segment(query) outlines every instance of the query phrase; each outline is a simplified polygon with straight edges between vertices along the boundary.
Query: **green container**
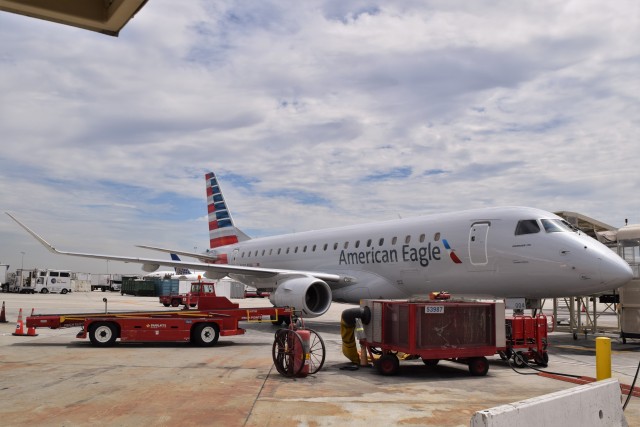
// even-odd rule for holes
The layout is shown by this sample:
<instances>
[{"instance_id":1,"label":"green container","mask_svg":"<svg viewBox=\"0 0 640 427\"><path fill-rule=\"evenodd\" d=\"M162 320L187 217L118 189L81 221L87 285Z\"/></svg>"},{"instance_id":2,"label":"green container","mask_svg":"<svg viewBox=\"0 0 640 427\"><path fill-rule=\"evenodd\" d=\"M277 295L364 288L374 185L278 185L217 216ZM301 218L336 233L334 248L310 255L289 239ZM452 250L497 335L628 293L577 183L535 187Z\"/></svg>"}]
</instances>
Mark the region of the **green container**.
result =
<instances>
[{"instance_id":1,"label":"green container","mask_svg":"<svg viewBox=\"0 0 640 427\"><path fill-rule=\"evenodd\" d=\"M121 292L122 295L127 294L127 295L142 296L156 296L156 284L154 280L128 278L123 280Z\"/></svg>"}]
</instances>

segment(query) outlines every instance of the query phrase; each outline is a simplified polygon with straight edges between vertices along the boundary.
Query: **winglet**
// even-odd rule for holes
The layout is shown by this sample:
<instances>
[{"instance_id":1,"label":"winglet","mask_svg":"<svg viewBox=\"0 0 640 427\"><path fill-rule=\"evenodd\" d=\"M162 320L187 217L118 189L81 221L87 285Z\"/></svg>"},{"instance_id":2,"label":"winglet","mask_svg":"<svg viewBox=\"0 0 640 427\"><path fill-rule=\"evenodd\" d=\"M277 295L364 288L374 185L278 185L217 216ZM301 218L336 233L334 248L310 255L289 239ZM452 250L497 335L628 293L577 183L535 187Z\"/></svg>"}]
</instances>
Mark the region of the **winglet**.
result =
<instances>
[{"instance_id":1,"label":"winglet","mask_svg":"<svg viewBox=\"0 0 640 427\"><path fill-rule=\"evenodd\" d=\"M5 212L6 216L7 215L30 234L44 246L51 252L58 254L64 254L56 249L44 239L9 213Z\"/></svg>"}]
</instances>

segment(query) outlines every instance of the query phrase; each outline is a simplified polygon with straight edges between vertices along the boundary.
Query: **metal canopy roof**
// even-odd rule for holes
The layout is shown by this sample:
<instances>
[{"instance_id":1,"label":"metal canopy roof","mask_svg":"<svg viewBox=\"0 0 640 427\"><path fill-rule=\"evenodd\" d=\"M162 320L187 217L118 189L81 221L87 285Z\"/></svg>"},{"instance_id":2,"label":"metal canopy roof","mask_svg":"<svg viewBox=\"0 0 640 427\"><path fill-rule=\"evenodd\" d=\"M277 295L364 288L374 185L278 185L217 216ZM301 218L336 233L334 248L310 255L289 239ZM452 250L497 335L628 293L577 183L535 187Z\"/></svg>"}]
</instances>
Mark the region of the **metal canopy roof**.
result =
<instances>
[{"instance_id":1,"label":"metal canopy roof","mask_svg":"<svg viewBox=\"0 0 640 427\"><path fill-rule=\"evenodd\" d=\"M605 244L612 244L616 242L617 238L617 228L592 218L580 213L568 211L559 211L554 213L568 221L568 222L581 230L587 234Z\"/></svg>"},{"instance_id":2,"label":"metal canopy roof","mask_svg":"<svg viewBox=\"0 0 640 427\"><path fill-rule=\"evenodd\" d=\"M0 10L72 26L112 36L118 36L119 32L138 11L146 4L148 0L11 0L0 0Z\"/></svg>"}]
</instances>

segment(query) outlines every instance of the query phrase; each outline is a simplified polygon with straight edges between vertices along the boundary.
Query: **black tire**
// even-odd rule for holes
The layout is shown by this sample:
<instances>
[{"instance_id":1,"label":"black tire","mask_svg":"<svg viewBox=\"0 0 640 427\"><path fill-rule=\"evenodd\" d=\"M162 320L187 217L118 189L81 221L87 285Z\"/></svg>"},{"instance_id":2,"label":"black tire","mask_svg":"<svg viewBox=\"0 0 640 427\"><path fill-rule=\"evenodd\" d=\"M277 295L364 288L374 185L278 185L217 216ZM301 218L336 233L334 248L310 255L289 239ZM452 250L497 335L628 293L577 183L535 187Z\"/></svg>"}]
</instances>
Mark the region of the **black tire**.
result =
<instances>
[{"instance_id":1,"label":"black tire","mask_svg":"<svg viewBox=\"0 0 640 427\"><path fill-rule=\"evenodd\" d=\"M485 376L489 369L489 365L488 360L484 357L475 357L477 358L472 358L468 361L468 365L470 373L474 376Z\"/></svg>"},{"instance_id":2,"label":"black tire","mask_svg":"<svg viewBox=\"0 0 640 427\"><path fill-rule=\"evenodd\" d=\"M388 376L396 375L399 370L399 361L396 355L392 353L385 353L380 357L376 363L376 367L379 373L383 375Z\"/></svg>"},{"instance_id":3,"label":"black tire","mask_svg":"<svg viewBox=\"0 0 640 427\"><path fill-rule=\"evenodd\" d=\"M505 350L507 351L499 351L498 353L500 357L503 361L505 361L509 359L513 356L513 351L510 349Z\"/></svg>"},{"instance_id":4,"label":"black tire","mask_svg":"<svg viewBox=\"0 0 640 427\"><path fill-rule=\"evenodd\" d=\"M545 351L543 351L542 354L536 362L539 366L543 367L547 367L548 366L549 358L548 353Z\"/></svg>"},{"instance_id":5,"label":"black tire","mask_svg":"<svg viewBox=\"0 0 640 427\"><path fill-rule=\"evenodd\" d=\"M282 325L283 321L282 316L270 315L272 325L278 326Z\"/></svg>"},{"instance_id":6,"label":"black tire","mask_svg":"<svg viewBox=\"0 0 640 427\"><path fill-rule=\"evenodd\" d=\"M178 307L180 304L180 300L178 299L172 299L171 302L171 306L174 307Z\"/></svg>"},{"instance_id":7,"label":"black tire","mask_svg":"<svg viewBox=\"0 0 640 427\"><path fill-rule=\"evenodd\" d=\"M527 366L527 359L521 351L517 351L513 356L513 359L514 363L517 368L523 368Z\"/></svg>"},{"instance_id":8,"label":"black tire","mask_svg":"<svg viewBox=\"0 0 640 427\"><path fill-rule=\"evenodd\" d=\"M65 288L64 287L61 291L61 294L67 294L68 292L69 291Z\"/></svg>"},{"instance_id":9,"label":"black tire","mask_svg":"<svg viewBox=\"0 0 640 427\"><path fill-rule=\"evenodd\" d=\"M89 330L89 337L91 342L94 346L103 347L109 347L114 345L119 335L118 327L115 323L107 322L95 322L90 325Z\"/></svg>"},{"instance_id":10,"label":"black tire","mask_svg":"<svg viewBox=\"0 0 640 427\"><path fill-rule=\"evenodd\" d=\"M439 363L440 359L422 359L424 365L431 367L433 367L437 365Z\"/></svg>"},{"instance_id":11,"label":"black tire","mask_svg":"<svg viewBox=\"0 0 640 427\"><path fill-rule=\"evenodd\" d=\"M42 288L40 292L40 293L44 294L48 294L49 292L50 291L46 288Z\"/></svg>"},{"instance_id":12,"label":"black tire","mask_svg":"<svg viewBox=\"0 0 640 427\"><path fill-rule=\"evenodd\" d=\"M215 323L212 322L208 323L203 322L197 324L193 327L191 339L194 344L199 346L204 347L212 346L216 344L219 338L219 326Z\"/></svg>"},{"instance_id":13,"label":"black tire","mask_svg":"<svg viewBox=\"0 0 640 427\"><path fill-rule=\"evenodd\" d=\"M162 304L166 307L169 307L171 305L168 303L164 303Z\"/></svg>"}]
</instances>

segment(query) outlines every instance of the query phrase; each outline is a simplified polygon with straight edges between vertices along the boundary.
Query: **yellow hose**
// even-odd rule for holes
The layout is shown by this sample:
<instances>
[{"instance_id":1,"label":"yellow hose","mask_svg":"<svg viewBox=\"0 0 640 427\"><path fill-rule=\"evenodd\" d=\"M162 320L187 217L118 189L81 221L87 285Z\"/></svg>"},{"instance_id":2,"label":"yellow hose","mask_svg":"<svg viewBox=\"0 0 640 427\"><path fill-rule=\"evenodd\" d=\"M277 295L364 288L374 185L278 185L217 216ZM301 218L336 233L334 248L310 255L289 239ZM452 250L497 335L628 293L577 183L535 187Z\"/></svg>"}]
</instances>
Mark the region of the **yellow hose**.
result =
<instances>
[{"instance_id":1,"label":"yellow hose","mask_svg":"<svg viewBox=\"0 0 640 427\"><path fill-rule=\"evenodd\" d=\"M342 320L341 321L342 350L342 351L345 356L352 362L357 364L361 360L356 346L355 331L355 326L350 326Z\"/></svg>"}]
</instances>

